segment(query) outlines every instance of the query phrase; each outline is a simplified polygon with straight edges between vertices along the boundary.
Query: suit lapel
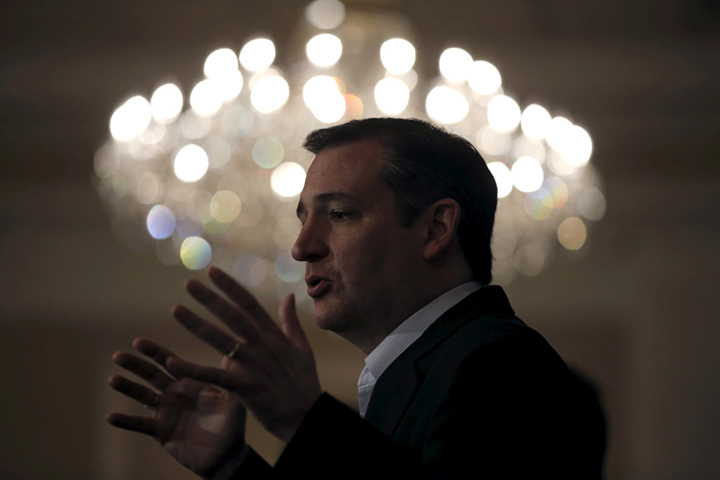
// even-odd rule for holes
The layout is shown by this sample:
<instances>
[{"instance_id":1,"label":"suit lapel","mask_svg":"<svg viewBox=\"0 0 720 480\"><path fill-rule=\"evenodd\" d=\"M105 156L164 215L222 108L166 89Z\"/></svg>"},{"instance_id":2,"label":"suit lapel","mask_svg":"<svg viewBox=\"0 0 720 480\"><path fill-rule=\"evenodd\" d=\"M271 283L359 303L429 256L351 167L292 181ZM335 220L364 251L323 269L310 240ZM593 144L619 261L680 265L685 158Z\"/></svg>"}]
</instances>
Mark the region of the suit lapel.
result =
<instances>
[{"instance_id":1,"label":"suit lapel","mask_svg":"<svg viewBox=\"0 0 720 480\"><path fill-rule=\"evenodd\" d=\"M419 385L418 372L415 366L418 361L469 321L490 313L500 313L513 315L514 313L501 287L497 286L487 286L473 293L439 317L428 329L389 366L377 381L366 413L365 419L392 437Z\"/></svg>"}]
</instances>

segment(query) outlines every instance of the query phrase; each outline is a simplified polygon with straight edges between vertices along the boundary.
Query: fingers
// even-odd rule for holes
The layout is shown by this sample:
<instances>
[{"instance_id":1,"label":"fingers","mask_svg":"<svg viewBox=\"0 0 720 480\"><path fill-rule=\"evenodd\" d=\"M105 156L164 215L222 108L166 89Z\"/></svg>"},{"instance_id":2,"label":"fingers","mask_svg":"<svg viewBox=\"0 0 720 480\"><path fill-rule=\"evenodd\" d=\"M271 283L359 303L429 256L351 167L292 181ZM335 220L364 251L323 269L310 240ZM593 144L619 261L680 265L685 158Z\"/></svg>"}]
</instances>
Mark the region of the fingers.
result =
<instances>
[{"instance_id":1,"label":"fingers","mask_svg":"<svg viewBox=\"0 0 720 480\"><path fill-rule=\"evenodd\" d=\"M219 387L239 393L241 396L253 393L256 390L249 383L243 373L236 370L233 372L226 370L198 365L178 358L171 358L168 362L168 368L170 372L179 377L185 377L212 384Z\"/></svg>"},{"instance_id":2,"label":"fingers","mask_svg":"<svg viewBox=\"0 0 720 480\"><path fill-rule=\"evenodd\" d=\"M235 306L229 303L226 299L196 280L188 280L185 286L190 295L203 305L218 318L224 322L235 333L251 342L256 340L258 336L257 331L257 323L249 319Z\"/></svg>"},{"instance_id":3,"label":"fingers","mask_svg":"<svg viewBox=\"0 0 720 480\"><path fill-rule=\"evenodd\" d=\"M155 423L152 418L127 415L118 413L111 413L106 418L109 423L114 426L123 429L142 433L147 435L154 436L156 432Z\"/></svg>"},{"instance_id":4,"label":"fingers","mask_svg":"<svg viewBox=\"0 0 720 480\"><path fill-rule=\"evenodd\" d=\"M168 358L177 356L177 355L154 342L143 338L138 338L133 341L133 346L140 352L152 359L160 365L165 366Z\"/></svg>"},{"instance_id":5,"label":"fingers","mask_svg":"<svg viewBox=\"0 0 720 480\"><path fill-rule=\"evenodd\" d=\"M292 342L295 347L304 352L311 350L306 336L297 316L294 293L289 293L283 300L278 311L281 322L282 330L288 339Z\"/></svg>"},{"instance_id":6,"label":"fingers","mask_svg":"<svg viewBox=\"0 0 720 480\"><path fill-rule=\"evenodd\" d=\"M124 352L116 352L112 357L113 362L119 366L131 372L149 383L161 391L165 389L172 383L174 379L168 375L158 367L132 354Z\"/></svg>"},{"instance_id":7,"label":"fingers","mask_svg":"<svg viewBox=\"0 0 720 480\"><path fill-rule=\"evenodd\" d=\"M224 355L226 355L233 350L238 341L223 331L202 319L184 306L176 306L172 312L175 318L189 331ZM177 358L171 358L165 363L167 365ZM241 355L241 351L236 353Z\"/></svg>"},{"instance_id":8,"label":"fingers","mask_svg":"<svg viewBox=\"0 0 720 480\"><path fill-rule=\"evenodd\" d=\"M140 384L131 381L119 375L114 375L109 378L108 383L113 389L139 402L145 406L156 406L160 399L160 395L148 388Z\"/></svg>"}]
</instances>

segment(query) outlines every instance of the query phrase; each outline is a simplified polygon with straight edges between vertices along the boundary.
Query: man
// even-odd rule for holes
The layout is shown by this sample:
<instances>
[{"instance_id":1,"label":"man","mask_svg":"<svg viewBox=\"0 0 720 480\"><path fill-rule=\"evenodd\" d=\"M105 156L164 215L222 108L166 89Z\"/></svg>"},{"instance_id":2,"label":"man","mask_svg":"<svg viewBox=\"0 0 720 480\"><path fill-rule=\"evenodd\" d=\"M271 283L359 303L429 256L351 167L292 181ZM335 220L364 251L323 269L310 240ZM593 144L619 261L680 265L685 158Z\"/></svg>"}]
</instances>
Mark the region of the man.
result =
<instances>
[{"instance_id":1,"label":"man","mask_svg":"<svg viewBox=\"0 0 720 480\"><path fill-rule=\"evenodd\" d=\"M311 133L304 144L315 155L296 211L303 227L291 252L296 260L305 261L308 292L315 304L314 317L319 327L335 332L369 355L359 382L360 416L321 391L311 350L297 319L292 294L282 302L279 312L282 331L246 290L217 268L210 269L210 278L226 297L191 279L186 285L190 294L231 329L229 335L182 306L172 312L183 326L225 355L220 368L200 366L181 359L149 340L136 340L135 347L168 371L128 353L116 353L114 362L150 382L160 393L116 375L109 380L112 387L154 409L152 418L112 414L107 419L114 425L154 436L180 462L206 478L284 478L304 472L320 478L418 477L423 478L600 478L604 441L604 423L594 395L570 371L542 337L516 318L500 286L490 286L492 257L490 243L497 200L496 185L482 158L469 142L419 120L383 119L355 121ZM289 443L273 469L244 442L245 408L249 409L270 432Z\"/></svg>"}]
</instances>

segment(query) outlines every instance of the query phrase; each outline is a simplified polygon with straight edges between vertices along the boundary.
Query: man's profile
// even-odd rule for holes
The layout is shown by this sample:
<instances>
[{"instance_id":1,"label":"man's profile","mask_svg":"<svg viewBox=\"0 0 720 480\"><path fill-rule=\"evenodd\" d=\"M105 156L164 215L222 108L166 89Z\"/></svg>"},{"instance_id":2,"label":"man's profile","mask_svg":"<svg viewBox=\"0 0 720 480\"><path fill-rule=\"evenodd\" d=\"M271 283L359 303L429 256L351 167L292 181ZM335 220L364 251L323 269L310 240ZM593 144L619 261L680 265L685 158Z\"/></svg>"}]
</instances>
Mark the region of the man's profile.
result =
<instances>
[{"instance_id":1,"label":"man's profile","mask_svg":"<svg viewBox=\"0 0 720 480\"><path fill-rule=\"evenodd\" d=\"M227 333L185 307L177 306L172 313L183 326L224 355L220 369L184 361L154 342L138 339L133 345L154 363L128 353L115 353L114 362L152 384L154 390L116 375L110 378L111 387L154 409L152 418L112 414L107 419L115 426L152 435L180 462L205 478L283 478L305 472L323 478L417 477L422 478L512 478L546 476L557 478L600 478L604 445L604 422L593 392L577 379L543 338L516 317L502 289L490 284L492 259L490 244L497 201L497 187L482 157L469 142L420 120L378 118L354 121L310 133L304 146L315 155L296 209L302 227L291 253L296 260L305 262L308 291L315 304L314 317L319 327L337 333L368 355L358 385L360 416L321 390L311 350L298 321L292 294L279 307L280 328L246 290L220 269L210 268L210 278L224 296L192 279L185 285L189 293L232 331ZM244 441L246 408L273 434L288 443L276 466L270 467Z\"/></svg>"}]
</instances>

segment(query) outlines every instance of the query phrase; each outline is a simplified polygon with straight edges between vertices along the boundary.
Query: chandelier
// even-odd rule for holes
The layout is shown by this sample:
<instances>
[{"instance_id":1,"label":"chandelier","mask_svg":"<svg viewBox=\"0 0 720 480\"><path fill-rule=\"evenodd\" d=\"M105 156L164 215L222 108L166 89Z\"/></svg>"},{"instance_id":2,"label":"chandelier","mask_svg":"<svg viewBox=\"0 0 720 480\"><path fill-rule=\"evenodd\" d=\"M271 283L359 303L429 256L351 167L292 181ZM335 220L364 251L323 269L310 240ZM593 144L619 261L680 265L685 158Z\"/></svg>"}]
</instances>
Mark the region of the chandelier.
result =
<instances>
[{"instance_id":1,"label":"chandelier","mask_svg":"<svg viewBox=\"0 0 720 480\"><path fill-rule=\"evenodd\" d=\"M210 262L227 270L249 288L281 297L291 291L304 292L304 266L288 254L300 228L294 210L312 157L300 147L310 130L359 118L382 116L426 119L471 141L483 155L498 185L498 207L493 243L495 283L508 284L518 275L538 275L558 251L579 252L586 250L589 224L602 218L606 208L599 177L590 162L592 142L585 129L535 103L521 107L517 100L505 94L498 68L459 48L446 48L433 70L434 78L420 78L416 64L415 35L407 19L397 13L348 12L338 0L316 0L307 6L296 35L294 61L282 66L275 64L276 47L270 38L252 38L237 52L225 47L211 53L203 65L204 78L185 94L176 82L159 86L149 98L134 96L117 108L110 119L110 139L95 153L95 185L108 210L114 235L136 250L152 250L164 265L181 264L192 270L204 269Z\"/></svg>"}]
</instances>

